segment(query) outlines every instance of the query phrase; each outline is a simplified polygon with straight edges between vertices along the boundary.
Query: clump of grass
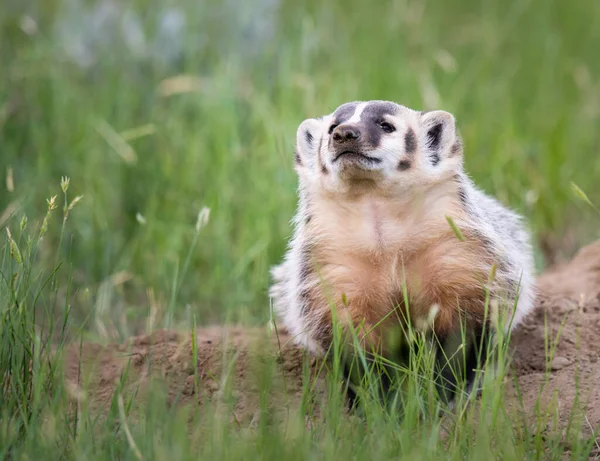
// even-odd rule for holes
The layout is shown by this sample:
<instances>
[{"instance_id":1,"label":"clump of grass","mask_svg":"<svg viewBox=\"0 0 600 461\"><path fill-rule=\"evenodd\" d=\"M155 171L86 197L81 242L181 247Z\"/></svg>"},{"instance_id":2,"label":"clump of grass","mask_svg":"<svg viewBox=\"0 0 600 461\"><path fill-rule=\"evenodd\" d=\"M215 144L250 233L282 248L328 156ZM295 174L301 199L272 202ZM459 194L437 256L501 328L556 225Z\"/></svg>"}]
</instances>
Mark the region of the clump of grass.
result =
<instances>
[{"instance_id":1,"label":"clump of grass","mask_svg":"<svg viewBox=\"0 0 600 461\"><path fill-rule=\"evenodd\" d=\"M39 456L72 459L163 459L168 456L183 460L200 458L243 459L258 457L266 459L319 457L325 459L353 458L406 459L417 457L453 459L536 459L561 458L565 444L543 432L548 417L540 411L538 430L521 429L517 419L505 406L505 380L508 368L507 339L501 335L480 352L497 360L496 373L477 370L483 387L479 399L468 398L460 392L453 409L446 406L435 373L435 345L427 335L409 325L403 334L412 341L406 361L394 362L379 355L365 352L358 332L336 323L330 359L320 364L316 375L312 373L310 357L305 357L301 404L280 403L279 419L273 414L273 401L281 401L273 384L276 373L286 373L278 365L277 356L268 352L256 362L252 372L260 397L255 420L247 426L236 422L234 393L238 384L231 377L240 356L224 350L221 373L212 376L221 386L215 399L181 405L167 402L165 384L161 379L150 378L144 394L140 394L128 363L114 386L110 406L101 413L87 398L89 384L82 379L77 389L66 390L58 372L62 342L58 341L58 356L35 330L35 324L56 315L49 309L42 309L35 319L22 313L14 327L3 323L7 330L19 335L26 348L12 347L20 340L0 343L0 355L10 378L3 394L0 437L3 457ZM360 368L359 379L352 386L358 397L358 405L349 412L345 377L348 366ZM48 299L50 307L57 296L56 287L52 287L52 274L39 282L43 289L37 300ZM196 371L199 359L195 319L192 324L190 366ZM585 441L573 440L569 447L573 454L588 455L593 447ZM380 387L388 372L400 386L385 395ZM19 268L15 247L7 237L5 249L7 262L13 246L12 271ZM325 396L318 397L317 380L324 382ZM455 372L459 390L464 388L460 370ZM28 252L20 249L22 261L30 261ZM204 376L193 375L195 389ZM547 346L550 357L556 340ZM348 361L347 345L354 349ZM33 293L21 286L21 293ZM64 323L69 323L67 309ZM465 350L458 348L457 357ZM465 340L466 330L460 335Z\"/></svg>"},{"instance_id":2,"label":"clump of grass","mask_svg":"<svg viewBox=\"0 0 600 461\"><path fill-rule=\"evenodd\" d=\"M38 226L34 228L25 214L19 222L15 219L8 222L0 269L0 330L2 334L0 342L0 417L2 425L0 445L5 455L10 454L14 447L28 439L32 427L42 424L50 402L56 395L56 384L62 379L56 364L66 337L70 308L70 286L60 296L57 281L61 270L70 270L58 260L54 269L49 272L39 272L38 259L44 245L44 240L51 226L51 221L58 208L57 199L56 194L47 200L47 210ZM68 178L63 178L61 184L64 200L61 239L65 233L67 218L81 198L77 197L71 202L67 202ZM12 230L10 225L16 223Z\"/></svg>"},{"instance_id":3,"label":"clump of grass","mask_svg":"<svg viewBox=\"0 0 600 461\"><path fill-rule=\"evenodd\" d=\"M285 248L296 198L296 180L293 168L293 136L302 119L328 113L345 100L382 98L394 100L416 109L441 108L455 113L464 142L466 168L478 185L525 214L540 244L571 231L577 247L598 236L596 226L572 212L569 185L574 180L596 202L600 197L596 183L600 173L598 119L597 23L600 10L592 0L571 5L534 0L510 3L494 0L475 10L469 1L447 2L391 1L375 9L358 0L323 4L312 0L303 7L289 0L274 2L255 0L247 10L212 0L199 4L187 0L168 6L152 0L143 8L133 4L116 13L101 0L84 5L64 0L45 0L43 9L29 9L17 0L9 0L0 7L0 52L4 64L0 70L0 174L4 188L0 196L1 212L18 201L29 216L38 213L53 180L63 174L78 178L74 193L85 195L91 205L69 221L78 238L72 242L72 257L80 284L91 288L93 296L78 303L77 322L105 300L94 298L94 287L104 283L111 296L104 313L121 336L140 330L150 301L183 320L187 306L208 322L241 321L262 325L268 318L268 268L279 260ZM213 211L202 236L211 244L197 246L187 265L194 278L174 290L172 276L194 239L196 213L204 205ZM81 25L105 11L106 35ZM173 19L176 36L165 40L163 24ZM130 275L126 282L111 285L112 277L123 272ZM46 270L52 270L56 257L42 255ZM61 228L54 228L47 237L57 246Z\"/></svg>"}]
</instances>

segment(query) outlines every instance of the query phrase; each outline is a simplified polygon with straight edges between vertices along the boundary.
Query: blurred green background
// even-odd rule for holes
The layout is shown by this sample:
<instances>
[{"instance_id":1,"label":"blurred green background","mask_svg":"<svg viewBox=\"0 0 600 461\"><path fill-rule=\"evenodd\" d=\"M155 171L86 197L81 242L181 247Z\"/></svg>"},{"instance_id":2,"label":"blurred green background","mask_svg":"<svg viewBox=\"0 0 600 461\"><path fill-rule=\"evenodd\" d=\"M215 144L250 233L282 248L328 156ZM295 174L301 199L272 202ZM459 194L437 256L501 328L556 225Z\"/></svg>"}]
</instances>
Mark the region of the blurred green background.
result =
<instances>
[{"instance_id":1,"label":"blurred green background","mask_svg":"<svg viewBox=\"0 0 600 461\"><path fill-rule=\"evenodd\" d=\"M280 260L290 235L298 185L292 167L295 129L304 118L325 114L347 100L390 99L415 109L443 109L455 113L465 144L465 164L470 175L485 190L525 215L534 231L539 269L572 254L577 248L599 236L597 221L585 204L574 199L570 182L578 184L596 204L600 201L600 6L597 1L522 0L450 1L385 0L381 2L260 0L150 1L1 0L0 17L0 230L8 226L15 233L24 214L34 228L45 215L46 199L56 194L62 208L61 176L70 177L68 200L84 195L69 215L60 256L70 263L72 323L117 339L153 326L168 326L188 322L193 315L199 325L217 322L265 323L269 317L269 267ZM39 256L40 269L55 266L62 215L56 212ZM196 233L197 215L204 206L210 209L209 221Z\"/></svg>"}]
</instances>

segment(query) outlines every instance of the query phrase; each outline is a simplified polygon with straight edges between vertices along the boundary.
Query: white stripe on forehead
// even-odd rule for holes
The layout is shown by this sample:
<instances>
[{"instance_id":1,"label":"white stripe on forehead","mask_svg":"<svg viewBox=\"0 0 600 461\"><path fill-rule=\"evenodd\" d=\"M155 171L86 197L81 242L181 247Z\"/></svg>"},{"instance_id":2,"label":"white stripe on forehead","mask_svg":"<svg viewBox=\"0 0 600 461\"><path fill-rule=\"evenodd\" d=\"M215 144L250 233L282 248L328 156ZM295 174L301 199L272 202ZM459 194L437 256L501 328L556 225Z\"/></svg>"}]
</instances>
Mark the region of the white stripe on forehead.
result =
<instances>
[{"instance_id":1,"label":"white stripe on forehead","mask_svg":"<svg viewBox=\"0 0 600 461\"><path fill-rule=\"evenodd\" d=\"M346 121L344 122L347 123L354 123L359 122L363 111L368 104L368 102L364 102L366 103L362 103L358 104L352 117Z\"/></svg>"}]
</instances>

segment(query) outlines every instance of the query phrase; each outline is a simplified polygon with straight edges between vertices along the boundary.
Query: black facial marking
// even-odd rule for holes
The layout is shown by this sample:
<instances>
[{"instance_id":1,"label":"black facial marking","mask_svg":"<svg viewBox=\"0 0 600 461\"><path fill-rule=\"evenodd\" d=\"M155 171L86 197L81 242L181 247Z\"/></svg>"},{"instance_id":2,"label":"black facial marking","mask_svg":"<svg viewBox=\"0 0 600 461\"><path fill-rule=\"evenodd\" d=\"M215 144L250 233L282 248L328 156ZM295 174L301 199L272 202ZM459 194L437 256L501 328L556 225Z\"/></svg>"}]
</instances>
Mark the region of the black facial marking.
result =
<instances>
[{"instance_id":1,"label":"black facial marking","mask_svg":"<svg viewBox=\"0 0 600 461\"><path fill-rule=\"evenodd\" d=\"M355 142L353 147L361 151L369 151L377 148L380 144L381 137L389 134L395 131L395 127L384 117L394 115L398 112L398 107L395 103L384 101L371 101L364 107L359 120L354 125L361 132L360 141ZM342 105L334 112L331 127L344 124L353 116L360 102L354 102ZM330 146L333 144L330 136Z\"/></svg>"},{"instance_id":2,"label":"black facial marking","mask_svg":"<svg viewBox=\"0 0 600 461\"><path fill-rule=\"evenodd\" d=\"M312 144L314 139L312 135L309 131L305 131L305 139L308 145L312 147Z\"/></svg>"},{"instance_id":3,"label":"black facial marking","mask_svg":"<svg viewBox=\"0 0 600 461\"><path fill-rule=\"evenodd\" d=\"M398 168L400 171L404 171L408 170L411 166L411 162L408 160L401 160L398 164Z\"/></svg>"},{"instance_id":4,"label":"black facial marking","mask_svg":"<svg viewBox=\"0 0 600 461\"><path fill-rule=\"evenodd\" d=\"M340 124L346 121L351 118L355 111L359 103L354 102L348 103L342 105L334 112L332 124Z\"/></svg>"},{"instance_id":5,"label":"black facial marking","mask_svg":"<svg viewBox=\"0 0 600 461\"><path fill-rule=\"evenodd\" d=\"M321 153L322 144L323 140L323 137L320 137L319 143L317 151L318 163L320 166L321 172L324 174L328 174L329 172L323 161Z\"/></svg>"},{"instance_id":6,"label":"black facial marking","mask_svg":"<svg viewBox=\"0 0 600 461\"><path fill-rule=\"evenodd\" d=\"M363 144L365 149L377 149L380 145L382 136L386 136L395 130L388 131L383 128L381 124L388 123L385 117L397 114L398 110L398 106L393 103L384 101L374 101L367 104L361 114L360 121L358 124L363 135Z\"/></svg>"},{"instance_id":7,"label":"black facial marking","mask_svg":"<svg viewBox=\"0 0 600 461\"><path fill-rule=\"evenodd\" d=\"M397 131L396 130L395 126L387 122L382 122L381 121L380 126L386 133L391 133L395 131Z\"/></svg>"},{"instance_id":8,"label":"black facial marking","mask_svg":"<svg viewBox=\"0 0 600 461\"><path fill-rule=\"evenodd\" d=\"M297 165L302 165L301 157L300 156L298 151L296 149L294 152L294 160Z\"/></svg>"},{"instance_id":9,"label":"black facial marking","mask_svg":"<svg viewBox=\"0 0 600 461\"><path fill-rule=\"evenodd\" d=\"M312 217L313 216L309 215L307 216L306 216L305 220L305 224L309 224L311 222L312 218Z\"/></svg>"},{"instance_id":10,"label":"black facial marking","mask_svg":"<svg viewBox=\"0 0 600 461\"><path fill-rule=\"evenodd\" d=\"M441 136L443 128L443 123L438 123L427 131L427 147L431 150L430 157L432 165L435 166L440 162L440 155L438 151L439 146L441 141Z\"/></svg>"},{"instance_id":11,"label":"black facial marking","mask_svg":"<svg viewBox=\"0 0 600 461\"><path fill-rule=\"evenodd\" d=\"M436 149L438 147L441 140L441 135L443 127L443 123L439 123L434 126L430 128L427 134L427 146L432 149Z\"/></svg>"},{"instance_id":12,"label":"black facial marking","mask_svg":"<svg viewBox=\"0 0 600 461\"><path fill-rule=\"evenodd\" d=\"M361 118L362 120L383 121L386 115L395 115L398 111L398 106L394 103L383 101L373 101L368 104L364 109Z\"/></svg>"},{"instance_id":13,"label":"black facial marking","mask_svg":"<svg viewBox=\"0 0 600 461\"><path fill-rule=\"evenodd\" d=\"M406 154L410 156L411 155L416 151L417 146L417 142L416 135L413 129L409 128L405 135L405 150Z\"/></svg>"},{"instance_id":14,"label":"black facial marking","mask_svg":"<svg viewBox=\"0 0 600 461\"><path fill-rule=\"evenodd\" d=\"M442 131L444 127L444 123L438 123L427 131L427 147L432 151L429 156L432 165L435 166L440 162L440 153L437 151L440 146L440 142L442 139Z\"/></svg>"}]
</instances>

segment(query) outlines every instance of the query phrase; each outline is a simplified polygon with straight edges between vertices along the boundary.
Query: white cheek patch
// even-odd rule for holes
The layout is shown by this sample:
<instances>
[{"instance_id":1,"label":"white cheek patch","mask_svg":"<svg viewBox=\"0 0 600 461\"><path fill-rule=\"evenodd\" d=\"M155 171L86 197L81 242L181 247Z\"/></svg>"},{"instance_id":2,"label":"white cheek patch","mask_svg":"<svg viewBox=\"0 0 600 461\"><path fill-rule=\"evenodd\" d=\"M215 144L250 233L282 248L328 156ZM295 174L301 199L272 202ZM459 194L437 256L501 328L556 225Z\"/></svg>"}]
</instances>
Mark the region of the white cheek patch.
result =
<instances>
[{"instance_id":1,"label":"white cheek patch","mask_svg":"<svg viewBox=\"0 0 600 461\"><path fill-rule=\"evenodd\" d=\"M397 129L394 133L382 136L379 147L376 151L384 160L388 165L391 170L402 172L406 172L418 168L419 162L416 145L416 139L409 141L407 146L407 133L415 131L405 121L394 118L392 122ZM411 141L413 145L410 145Z\"/></svg>"},{"instance_id":2,"label":"white cheek patch","mask_svg":"<svg viewBox=\"0 0 600 461\"><path fill-rule=\"evenodd\" d=\"M404 137L403 133L407 131L407 125L405 121L395 117L388 121L395 127L395 131L391 133L382 134L379 143L379 147L378 149L388 154L392 154L398 159L404 155L405 148L404 143Z\"/></svg>"},{"instance_id":3,"label":"white cheek patch","mask_svg":"<svg viewBox=\"0 0 600 461\"><path fill-rule=\"evenodd\" d=\"M403 150L403 146L401 140L401 139L393 137L393 138L389 136L385 136L380 140L380 144L378 150L379 150L387 154L392 154L401 155Z\"/></svg>"},{"instance_id":4,"label":"white cheek patch","mask_svg":"<svg viewBox=\"0 0 600 461\"><path fill-rule=\"evenodd\" d=\"M362 113L368 104L369 103L360 103L356 108L354 113L351 118L343 122L344 123L356 123L360 121Z\"/></svg>"}]
</instances>

